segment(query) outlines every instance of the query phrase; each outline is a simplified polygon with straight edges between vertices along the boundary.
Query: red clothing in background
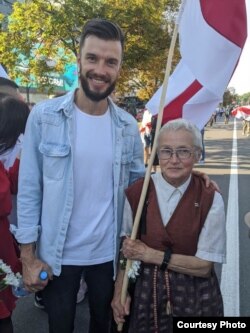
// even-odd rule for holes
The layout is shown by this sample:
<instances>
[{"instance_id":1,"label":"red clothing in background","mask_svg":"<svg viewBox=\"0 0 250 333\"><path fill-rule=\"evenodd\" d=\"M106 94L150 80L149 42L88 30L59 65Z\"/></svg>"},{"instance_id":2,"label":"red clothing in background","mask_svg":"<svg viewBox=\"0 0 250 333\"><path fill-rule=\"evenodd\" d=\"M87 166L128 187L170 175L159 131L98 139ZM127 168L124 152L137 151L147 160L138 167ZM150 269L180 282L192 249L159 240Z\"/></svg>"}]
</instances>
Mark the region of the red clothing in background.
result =
<instances>
[{"instance_id":1,"label":"red clothing in background","mask_svg":"<svg viewBox=\"0 0 250 333\"><path fill-rule=\"evenodd\" d=\"M13 272L21 271L21 264L18 258L18 248L17 244L12 235L9 229L9 225L8 216L11 211L11 201L12 203L11 194L17 194L18 171L19 167L19 159L17 159L12 167L7 172L4 168L3 164L0 161L0 259L9 266L10 266ZM4 290L0 292L0 319L2 319L10 316L12 312L15 307L15 303L16 299L12 293L11 287L9 287Z\"/></svg>"}]
</instances>

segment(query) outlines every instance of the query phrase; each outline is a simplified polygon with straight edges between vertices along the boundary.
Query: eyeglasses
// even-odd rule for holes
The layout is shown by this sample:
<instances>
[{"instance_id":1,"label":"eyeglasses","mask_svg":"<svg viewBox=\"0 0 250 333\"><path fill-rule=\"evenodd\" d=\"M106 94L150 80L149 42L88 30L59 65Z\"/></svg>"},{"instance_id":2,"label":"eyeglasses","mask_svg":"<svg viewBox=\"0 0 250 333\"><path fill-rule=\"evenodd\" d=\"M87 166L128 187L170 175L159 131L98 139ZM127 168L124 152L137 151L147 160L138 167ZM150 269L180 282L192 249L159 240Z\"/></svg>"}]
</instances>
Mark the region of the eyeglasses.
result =
<instances>
[{"instance_id":1,"label":"eyeglasses","mask_svg":"<svg viewBox=\"0 0 250 333\"><path fill-rule=\"evenodd\" d=\"M163 148L159 150L158 151L158 158L162 160L166 160L170 159L175 153L176 157L182 160L184 160L190 158L193 152L193 149L183 148L174 149L168 148Z\"/></svg>"}]
</instances>

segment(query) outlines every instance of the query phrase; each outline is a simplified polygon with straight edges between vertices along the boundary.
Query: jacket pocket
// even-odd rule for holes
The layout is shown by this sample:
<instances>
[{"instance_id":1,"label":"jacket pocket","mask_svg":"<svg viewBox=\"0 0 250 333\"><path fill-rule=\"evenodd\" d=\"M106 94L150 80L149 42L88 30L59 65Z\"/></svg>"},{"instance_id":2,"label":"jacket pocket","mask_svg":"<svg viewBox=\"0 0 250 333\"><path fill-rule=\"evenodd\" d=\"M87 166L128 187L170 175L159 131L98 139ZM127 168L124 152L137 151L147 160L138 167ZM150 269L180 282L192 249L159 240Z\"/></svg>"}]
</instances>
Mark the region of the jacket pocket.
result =
<instances>
[{"instance_id":1,"label":"jacket pocket","mask_svg":"<svg viewBox=\"0 0 250 333\"><path fill-rule=\"evenodd\" d=\"M68 158L70 153L70 145L55 144L47 143L41 143L39 147L39 151L42 153L43 157L43 172L44 176L55 180L61 180L64 175L66 167L68 162Z\"/></svg>"},{"instance_id":2,"label":"jacket pocket","mask_svg":"<svg viewBox=\"0 0 250 333\"><path fill-rule=\"evenodd\" d=\"M124 144L122 151L121 159L121 163L120 176L119 185L124 187L124 188L128 186L130 174L130 170L133 157L133 153L132 155L133 149L133 145L132 140L128 140L131 138L128 136L125 141Z\"/></svg>"}]
</instances>

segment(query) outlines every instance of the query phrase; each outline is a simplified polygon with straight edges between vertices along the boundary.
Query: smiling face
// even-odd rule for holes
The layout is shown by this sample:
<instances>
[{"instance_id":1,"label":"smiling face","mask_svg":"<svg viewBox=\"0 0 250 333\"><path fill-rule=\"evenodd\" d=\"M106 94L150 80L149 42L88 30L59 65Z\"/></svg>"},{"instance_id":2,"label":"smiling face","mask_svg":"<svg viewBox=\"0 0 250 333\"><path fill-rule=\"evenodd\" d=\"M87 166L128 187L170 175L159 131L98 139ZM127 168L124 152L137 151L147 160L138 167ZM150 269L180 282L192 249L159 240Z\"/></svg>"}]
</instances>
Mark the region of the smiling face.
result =
<instances>
[{"instance_id":1,"label":"smiling face","mask_svg":"<svg viewBox=\"0 0 250 333\"><path fill-rule=\"evenodd\" d=\"M190 157L183 159L178 158L175 153L168 159L161 159L159 153L159 162L162 174L165 180L173 186L178 187L184 183L187 180L191 173L194 165L199 159L200 154L200 150L194 147L193 136L190 132L184 129L177 130L167 130L162 132L159 137L158 144L158 151L162 149L172 149L174 150L179 149L190 150Z\"/></svg>"},{"instance_id":2,"label":"smiling face","mask_svg":"<svg viewBox=\"0 0 250 333\"><path fill-rule=\"evenodd\" d=\"M122 58L122 47L120 41L108 40L104 40L90 34L85 40L81 52L80 58L78 59L78 63L80 71L79 79L81 87L85 94L91 101L98 102L104 99L111 94L115 87L119 75Z\"/></svg>"}]
</instances>

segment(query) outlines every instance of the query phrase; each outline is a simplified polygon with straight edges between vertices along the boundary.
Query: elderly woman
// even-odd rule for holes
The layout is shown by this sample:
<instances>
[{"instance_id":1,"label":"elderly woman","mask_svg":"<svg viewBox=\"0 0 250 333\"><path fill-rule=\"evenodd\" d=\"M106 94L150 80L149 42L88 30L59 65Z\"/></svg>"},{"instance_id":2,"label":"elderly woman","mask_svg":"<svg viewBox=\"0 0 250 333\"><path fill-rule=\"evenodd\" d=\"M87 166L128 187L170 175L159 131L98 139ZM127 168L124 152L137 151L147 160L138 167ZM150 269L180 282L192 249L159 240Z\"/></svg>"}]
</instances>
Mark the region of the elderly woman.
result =
<instances>
[{"instance_id":1,"label":"elderly woman","mask_svg":"<svg viewBox=\"0 0 250 333\"><path fill-rule=\"evenodd\" d=\"M223 303L219 285L214 269L214 263L224 263L226 247L225 212L223 200L221 194L215 191L213 186L206 187L203 179L192 172L195 163L199 161L202 149L202 141L200 131L192 124L183 118L167 122L161 129L158 138L157 150L161 172L152 175L149 186L138 233L138 239L132 240L127 237L123 242L122 251L125 258L141 262L140 273L136 280L130 308L129 294L124 308L120 302L122 281L124 272L121 266L117 278L112 306L116 323L124 323L124 317L130 313L129 328L129 333L152 332L172 332L172 316L223 316ZM140 179L127 189L122 232L123 236L131 234L133 220L137 209L144 179Z\"/></svg>"}]
</instances>

